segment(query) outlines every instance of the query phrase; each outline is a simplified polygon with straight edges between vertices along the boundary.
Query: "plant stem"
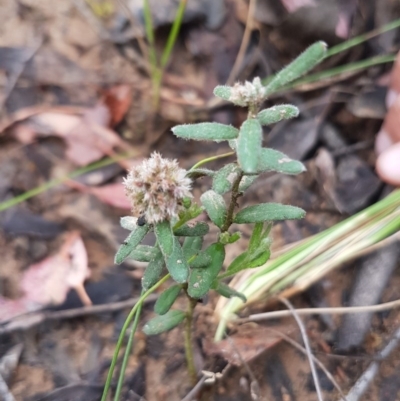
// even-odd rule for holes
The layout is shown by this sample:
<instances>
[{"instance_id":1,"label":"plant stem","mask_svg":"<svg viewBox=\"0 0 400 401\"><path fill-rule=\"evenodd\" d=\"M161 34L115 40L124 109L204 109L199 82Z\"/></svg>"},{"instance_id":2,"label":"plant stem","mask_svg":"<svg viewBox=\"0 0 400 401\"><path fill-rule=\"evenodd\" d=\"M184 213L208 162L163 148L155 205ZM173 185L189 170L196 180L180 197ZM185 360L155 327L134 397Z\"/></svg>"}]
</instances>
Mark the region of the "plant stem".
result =
<instances>
[{"instance_id":1,"label":"plant stem","mask_svg":"<svg viewBox=\"0 0 400 401\"><path fill-rule=\"evenodd\" d=\"M187 316L185 321L184 330L184 341L185 353L187 364L188 371L190 380L192 385L195 385L197 382L197 374L194 361L192 342L192 335L191 337L192 329L193 317L194 309L197 303L197 300L193 299L186 293L188 300L188 305Z\"/></svg>"},{"instance_id":2,"label":"plant stem","mask_svg":"<svg viewBox=\"0 0 400 401\"><path fill-rule=\"evenodd\" d=\"M126 331L137 311L141 306L144 300L153 292L166 281L170 278L170 274L168 274L161 279L152 287L143 294L135 305L131 310L121 330L113 356L110 367L108 373L105 385L102 396L101 401L106 401L107 397L111 384L113 374L117 361L118 357L125 335Z\"/></svg>"},{"instance_id":3,"label":"plant stem","mask_svg":"<svg viewBox=\"0 0 400 401\"><path fill-rule=\"evenodd\" d=\"M136 312L134 321L132 325L131 330L128 341L125 351L123 360L116 390L114 398L114 401L119 401L123 385L126 369L131 350L132 349L133 339L136 332L139 321L140 316L142 307L142 302L140 302Z\"/></svg>"},{"instance_id":4,"label":"plant stem","mask_svg":"<svg viewBox=\"0 0 400 401\"><path fill-rule=\"evenodd\" d=\"M243 172L241 172L234 183L232 188L231 201L229 205L227 213L227 217L223 226L220 231L223 232L229 231L228 230L230 226L233 222L233 216L235 208L237 205L237 199L242 195L239 191L239 187L241 180L243 177Z\"/></svg>"}]
</instances>

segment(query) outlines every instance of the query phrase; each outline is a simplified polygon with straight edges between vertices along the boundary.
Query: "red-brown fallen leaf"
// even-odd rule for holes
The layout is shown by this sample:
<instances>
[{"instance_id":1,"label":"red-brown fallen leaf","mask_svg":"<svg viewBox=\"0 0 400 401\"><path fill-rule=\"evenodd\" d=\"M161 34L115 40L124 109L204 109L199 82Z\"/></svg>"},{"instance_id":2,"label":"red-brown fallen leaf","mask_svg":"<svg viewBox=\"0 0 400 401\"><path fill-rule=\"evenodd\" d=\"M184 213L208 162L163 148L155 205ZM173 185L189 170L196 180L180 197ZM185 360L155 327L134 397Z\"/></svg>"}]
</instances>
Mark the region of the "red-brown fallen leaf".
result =
<instances>
[{"instance_id":1,"label":"red-brown fallen leaf","mask_svg":"<svg viewBox=\"0 0 400 401\"><path fill-rule=\"evenodd\" d=\"M15 301L0 297L0 321L8 320L23 313L37 310L49 305L57 305L63 303L70 288L75 288L80 296L83 303L90 304L90 300L85 292L82 299L82 293L83 283L90 275L86 250L82 240L78 232L71 232L67 237L65 242L58 253L30 266L23 275L21 282L21 289L25 295Z\"/></svg>"},{"instance_id":2,"label":"red-brown fallen leaf","mask_svg":"<svg viewBox=\"0 0 400 401\"><path fill-rule=\"evenodd\" d=\"M132 102L132 89L130 85L120 84L121 85L116 85L109 88L103 92L103 97L102 101L107 107L110 113L111 120L110 125L113 127L118 124L122 120L129 108Z\"/></svg>"},{"instance_id":3,"label":"red-brown fallen leaf","mask_svg":"<svg viewBox=\"0 0 400 401\"><path fill-rule=\"evenodd\" d=\"M125 193L124 187L121 183L112 184L106 185L100 187L96 187L90 188L90 193L94 194L97 197L103 202L122 209L126 209L131 210L132 206L130 202Z\"/></svg>"},{"instance_id":4,"label":"red-brown fallen leaf","mask_svg":"<svg viewBox=\"0 0 400 401\"><path fill-rule=\"evenodd\" d=\"M315 0L281 0L282 3L289 13L293 13L294 12L298 9L307 6L316 6L316 4Z\"/></svg>"},{"instance_id":5,"label":"red-brown fallen leaf","mask_svg":"<svg viewBox=\"0 0 400 401\"><path fill-rule=\"evenodd\" d=\"M213 343L206 347L208 353L220 355L230 363L236 366L240 366L244 363L247 363L261 354L268 349L273 347L282 341L282 337L278 334L261 326L257 326L253 324L238 326L238 332L226 339L215 343ZM278 326L274 326L274 329L281 331L286 335L290 335L294 330L294 326L282 325Z\"/></svg>"},{"instance_id":6,"label":"red-brown fallen leaf","mask_svg":"<svg viewBox=\"0 0 400 401\"><path fill-rule=\"evenodd\" d=\"M99 104L78 114L71 114L69 107L64 110L58 106L55 111L43 112L30 117L25 121L20 123L14 127L14 134L22 143L30 143L38 136L58 136L64 139L67 145L66 155L71 161L80 166L84 166L112 153L115 146L124 146L124 141L112 130L108 127L111 120L110 112L106 105L99 103Z\"/></svg>"}]
</instances>

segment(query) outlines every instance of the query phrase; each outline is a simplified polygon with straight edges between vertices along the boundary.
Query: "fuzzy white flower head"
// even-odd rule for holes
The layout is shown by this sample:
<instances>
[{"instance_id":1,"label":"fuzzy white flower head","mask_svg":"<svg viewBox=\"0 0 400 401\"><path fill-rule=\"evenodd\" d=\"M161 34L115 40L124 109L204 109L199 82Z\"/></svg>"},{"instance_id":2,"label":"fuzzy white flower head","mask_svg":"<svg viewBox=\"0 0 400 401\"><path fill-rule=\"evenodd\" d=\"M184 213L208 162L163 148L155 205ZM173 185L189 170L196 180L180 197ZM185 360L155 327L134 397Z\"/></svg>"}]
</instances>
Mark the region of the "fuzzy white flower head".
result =
<instances>
[{"instance_id":1,"label":"fuzzy white flower head","mask_svg":"<svg viewBox=\"0 0 400 401\"><path fill-rule=\"evenodd\" d=\"M155 224L165 220L170 220L178 216L179 211L183 209L182 200L187 197L192 198L191 187L191 181L186 175L187 171L179 167L176 160L165 159L157 152L153 152L151 156L140 165L132 168L123 182L126 193L132 204L132 212L135 217L144 216L145 220L148 224Z\"/></svg>"},{"instance_id":2,"label":"fuzzy white flower head","mask_svg":"<svg viewBox=\"0 0 400 401\"><path fill-rule=\"evenodd\" d=\"M265 95L265 91L260 79L257 77L251 82L247 81L243 84L237 82L231 89L231 94L229 100L235 104L242 106L246 106L252 103L259 103L263 101Z\"/></svg>"}]
</instances>

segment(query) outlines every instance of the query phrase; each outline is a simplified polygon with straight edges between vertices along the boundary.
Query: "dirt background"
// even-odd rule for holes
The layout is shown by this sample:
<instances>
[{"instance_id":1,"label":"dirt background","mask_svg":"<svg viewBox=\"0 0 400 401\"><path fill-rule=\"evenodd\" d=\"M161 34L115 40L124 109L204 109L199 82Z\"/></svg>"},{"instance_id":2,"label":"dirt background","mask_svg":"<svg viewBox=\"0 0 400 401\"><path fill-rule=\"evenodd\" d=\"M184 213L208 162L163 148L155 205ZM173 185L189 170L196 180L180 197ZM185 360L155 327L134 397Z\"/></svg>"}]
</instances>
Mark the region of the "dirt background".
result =
<instances>
[{"instance_id":1,"label":"dirt background","mask_svg":"<svg viewBox=\"0 0 400 401\"><path fill-rule=\"evenodd\" d=\"M169 129L176 124L210 120L239 126L246 117L243 110L215 100L211 92L217 84L263 78L278 70L316 40L324 40L331 47L347 39L372 30L400 17L399 1L262 0L189 0L181 30L163 78L158 107L154 108L148 58L149 49L144 36L142 1L128 0L0 0L0 169L0 377L0 399L35 401L99 400L118 335L129 310L140 291L140 279L145 265L131 262L116 267L112 258L127 232L119 227L119 217L130 214L121 183L125 170L157 150L188 168L205 157L229 151L225 144L202 144L176 140ZM273 250L316 233L365 208L390 191L374 173L374 140L386 113L385 100L392 62L370 67L297 86L270 99L265 106L288 102L300 107L301 118L265 129L265 144L304 162L308 171L297 177L277 175L263 176L241 201L241 205L270 201L295 204L308 212L304 221L277 224L273 231ZM232 400L314 401L317 397L306 356L288 341L302 342L300 333L292 318L230 328L231 339L217 345L211 344L217 319L214 313L216 298L212 296L196 309L194 337L197 368L223 374L213 385L205 385L189 399L224 401ZM361 317L304 316L313 354L328 368L345 395L399 329L400 315L394 310ZM123 392L122 400L182 400L192 388L186 372L181 327L161 335L147 338L141 331L137 333ZM336 270L291 300L296 307L347 305L362 295L354 290L363 283L361 294L372 294L365 304L391 301L400 298L399 251L397 243ZM394 29L326 60L316 71L322 71L372 57L396 53L399 48L399 29ZM400 401L400 353L397 347L380 364L362 400ZM157 53L161 54L176 12L177 0L150 1L154 21ZM341 396L324 373L318 369L325 400L339 400ZM263 303L242 313L285 308L281 305ZM243 249L244 240L229 249L227 263ZM206 179L196 183L195 196L199 196L211 183ZM98 167L65 179L67 175L98 161ZM146 304L142 323L151 317L154 299ZM83 307L82 284L94 306ZM210 169L222 166L222 161L210 164ZM371 269L379 273L368 279ZM287 341L276 330L290 337ZM251 233L247 227L244 239Z\"/></svg>"}]
</instances>

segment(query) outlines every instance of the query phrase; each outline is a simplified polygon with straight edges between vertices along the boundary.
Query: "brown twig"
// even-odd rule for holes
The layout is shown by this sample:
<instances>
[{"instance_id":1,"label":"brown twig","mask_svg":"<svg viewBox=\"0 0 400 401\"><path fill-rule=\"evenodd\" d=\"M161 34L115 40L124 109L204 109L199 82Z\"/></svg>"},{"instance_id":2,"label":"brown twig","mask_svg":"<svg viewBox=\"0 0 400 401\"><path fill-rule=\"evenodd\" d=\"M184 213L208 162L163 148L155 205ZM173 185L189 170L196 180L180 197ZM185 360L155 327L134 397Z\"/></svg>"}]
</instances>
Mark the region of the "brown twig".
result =
<instances>
[{"instance_id":1,"label":"brown twig","mask_svg":"<svg viewBox=\"0 0 400 401\"><path fill-rule=\"evenodd\" d=\"M333 376L321 361L312 354L310 355L314 361L324 373L338 391L343 400L347 401L346 397L341 389L341 388ZM296 341L287 335L280 331L269 327L266 329L280 336L283 340L287 342L295 348L307 356L307 350ZM296 310L297 312L300 310Z\"/></svg>"},{"instance_id":2,"label":"brown twig","mask_svg":"<svg viewBox=\"0 0 400 401\"><path fill-rule=\"evenodd\" d=\"M30 313L21 315L11 320L0 325L0 335L10 333L19 330L27 330L40 324L46 321L55 320L70 319L83 316L87 316L96 314L114 312L134 306L140 298L136 297L123 301L106 304L89 306L59 311L43 311ZM145 299L143 303L153 302L157 299L158 295L152 294Z\"/></svg>"},{"instance_id":3,"label":"brown twig","mask_svg":"<svg viewBox=\"0 0 400 401\"><path fill-rule=\"evenodd\" d=\"M308 308L296 309L296 313L299 315L328 314L338 314L357 313L374 312L378 312L400 307L400 299L393 301L389 302L375 305L357 306L349 307L339 307L317 308ZM240 318L235 320L234 322L243 323L254 321L258 321L267 320L284 317L292 316L291 311L285 310L279 311L274 311L256 314L251 315L246 318Z\"/></svg>"},{"instance_id":4,"label":"brown twig","mask_svg":"<svg viewBox=\"0 0 400 401\"><path fill-rule=\"evenodd\" d=\"M378 371L379 367L379 362L374 360L368 367L357 381L349 392L346 397L346 401L358 401L362 396L375 376ZM391 339L384 349L377 354L377 358L380 360L383 360L390 355L393 350L398 347L398 344L400 340L400 326L396 331ZM342 397L341 401L345 400Z\"/></svg>"},{"instance_id":5,"label":"brown twig","mask_svg":"<svg viewBox=\"0 0 400 401\"><path fill-rule=\"evenodd\" d=\"M226 82L226 85L231 85L236 78L239 69L243 61L244 56L247 49L252 29L252 21L254 17L254 13L256 4L256 0L250 0L249 4L245 30L243 36L239 51L234 64L232 68L229 76Z\"/></svg>"},{"instance_id":6,"label":"brown twig","mask_svg":"<svg viewBox=\"0 0 400 401\"><path fill-rule=\"evenodd\" d=\"M287 307L291 312L299 327L307 353L312 374L317 395L319 401L323 401L322 391L321 390L319 380L312 355L311 349L305 327L302 321L296 311L292 305L287 299L283 298L279 298L280 301L287 306Z\"/></svg>"}]
</instances>

